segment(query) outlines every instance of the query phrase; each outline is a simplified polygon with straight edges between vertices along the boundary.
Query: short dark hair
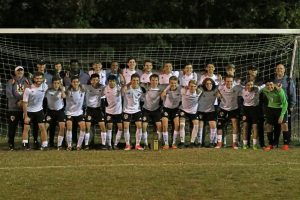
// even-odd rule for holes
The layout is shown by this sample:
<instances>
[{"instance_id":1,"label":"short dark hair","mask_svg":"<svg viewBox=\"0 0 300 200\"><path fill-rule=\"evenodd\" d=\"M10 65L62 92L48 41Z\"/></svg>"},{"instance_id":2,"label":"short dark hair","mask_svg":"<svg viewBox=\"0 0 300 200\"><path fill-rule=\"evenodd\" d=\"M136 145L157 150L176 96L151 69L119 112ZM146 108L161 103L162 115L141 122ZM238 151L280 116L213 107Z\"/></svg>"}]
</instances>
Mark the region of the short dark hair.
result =
<instances>
[{"instance_id":1,"label":"short dark hair","mask_svg":"<svg viewBox=\"0 0 300 200\"><path fill-rule=\"evenodd\" d=\"M178 78L176 76L172 76L169 78L169 82L172 80L174 80L178 81Z\"/></svg>"},{"instance_id":2,"label":"short dark hair","mask_svg":"<svg viewBox=\"0 0 300 200\"><path fill-rule=\"evenodd\" d=\"M205 78L202 83L202 86L205 91L207 91L206 83L209 81L211 81L212 85L212 89L213 91L216 87L215 81L213 79L209 78Z\"/></svg>"},{"instance_id":3,"label":"short dark hair","mask_svg":"<svg viewBox=\"0 0 300 200\"><path fill-rule=\"evenodd\" d=\"M153 64L153 62L149 59L145 59L144 61L144 65L148 62Z\"/></svg>"},{"instance_id":4,"label":"short dark hair","mask_svg":"<svg viewBox=\"0 0 300 200\"><path fill-rule=\"evenodd\" d=\"M90 79L96 78L100 78L100 77L98 73L95 73L91 75Z\"/></svg>"},{"instance_id":5,"label":"short dark hair","mask_svg":"<svg viewBox=\"0 0 300 200\"><path fill-rule=\"evenodd\" d=\"M228 79L226 78L230 78L234 79L234 76L230 75L226 75L224 80Z\"/></svg>"},{"instance_id":6,"label":"short dark hair","mask_svg":"<svg viewBox=\"0 0 300 200\"><path fill-rule=\"evenodd\" d=\"M139 78L140 80L140 76L136 73L135 73L131 75L131 80L134 78Z\"/></svg>"},{"instance_id":7,"label":"short dark hair","mask_svg":"<svg viewBox=\"0 0 300 200\"><path fill-rule=\"evenodd\" d=\"M42 72L38 72L38 71L34 73L33 78L37 77L38 76L42 76L44 79L44 73Z\"/></svg>"},{"instance_id":8,"label":"short dark hair","mask_svg":"<svg viewBox=\"0 0 300 200\"><path fill-rule=\"evenodd\" d=\"M61 78L57 76L54 76L52 79L52 83L54 83L56 81L61 81Z\"/></svg>"},{"instance_id":9,"label":"short dark hair","mask_svg":"<svg viewBox=\"0 0 300 200\"><path fill-rule=\"evenodd\" d=\"M107 78L108 81L117 81L117 77L114 75L109 75Z\"/></svg>"},{"instance_id":10,"label":"short dark hair","mask_svg":"<svg viewBox=\"0 0 300 200\"><path fill-rule=\"evenodd\" d=\"M152 80L150 79L155 78L159 79L159 76L156 74L152 74L153 75L150 75L149 79Z\"/></svg>"},{"instance_id":11,"label":"short dark hair","mask_svg":"<svg viewBox=\"0 0 300 200\"><path fill-rule=\"evenodd\" d=\"M136 58L135 58L131 56L127 59L127 63L131 60L135 60L136 62Z\"/></svg>"},{"instance_id":12,"label":"short dark hair","mask_svg":"<svg viewBox=\"0 0 300 200\"><path fill-rule=\"evenodd\" d=\"M252 65L248 67L247 70L248 71L258 71L257 67L253 65Z\"/></svg>"},{"instance_id":13,"label":"short dark hair","mask_svg":"<svg viewBox=\"0 0 300 200\"><path fill-rule=\"evenodd\" d=\"M79 79L79 76L72 76L71 78L71 82L76 79Z\"/></svg>"}]
</instances>

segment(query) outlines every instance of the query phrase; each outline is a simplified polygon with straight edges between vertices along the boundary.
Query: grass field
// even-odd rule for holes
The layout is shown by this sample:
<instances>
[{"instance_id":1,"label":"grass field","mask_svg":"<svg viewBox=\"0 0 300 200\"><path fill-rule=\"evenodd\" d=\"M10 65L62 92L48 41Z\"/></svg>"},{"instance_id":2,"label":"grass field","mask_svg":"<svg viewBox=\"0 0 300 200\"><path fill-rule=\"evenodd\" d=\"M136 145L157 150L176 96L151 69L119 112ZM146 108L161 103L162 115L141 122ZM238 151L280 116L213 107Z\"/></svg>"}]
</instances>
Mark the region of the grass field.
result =
<instances>
[{"instance_id":1,"label":"grass field","mask_svg":"<svg viewBox=\"0 0 300 200\"><path fill-rule=\"evenodd\" d=\"M1 199L132 199L300 199L300 147L295 147L287 151L276 149L270 152L247 150L233 150L229 148L219 150L206 148L162 151L150 151L138 152L133 150L129 152L121 151L74 151L70 152L53 150L44 152L38 151L0 151L0 177L1 182L0 193ZM6 142L1 138L2 145Z\"/></svg>"}]
</instances>

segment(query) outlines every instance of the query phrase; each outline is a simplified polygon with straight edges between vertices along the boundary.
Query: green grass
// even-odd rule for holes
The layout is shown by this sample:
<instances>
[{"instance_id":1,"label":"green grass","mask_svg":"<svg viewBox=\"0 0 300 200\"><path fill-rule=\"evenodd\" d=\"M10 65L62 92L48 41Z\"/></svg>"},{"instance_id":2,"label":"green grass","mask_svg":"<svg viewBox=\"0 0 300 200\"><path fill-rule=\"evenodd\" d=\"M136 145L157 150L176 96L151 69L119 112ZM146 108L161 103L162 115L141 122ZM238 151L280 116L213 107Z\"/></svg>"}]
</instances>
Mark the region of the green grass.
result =
<instances>
[{"instance_id":1,"label":"green grass","mask_svg":"<svg viewBox=\"0 0 300 200\"><path fill-rule=\"evenodd\" d=\"M84 151L60 152L53 150L45 152L37 151L16 151L12 152L0 150L0 176L1 184L0 195L1 199L136 199L271 199L299 199L300 195L299 187L300 183L300 148L292 148L288 151L283 151L276 149L270 152L248 150L214 149L201 148L195 149L138 152L133 150L129 152L121 151Z\"/></svg>"}]
</instances>

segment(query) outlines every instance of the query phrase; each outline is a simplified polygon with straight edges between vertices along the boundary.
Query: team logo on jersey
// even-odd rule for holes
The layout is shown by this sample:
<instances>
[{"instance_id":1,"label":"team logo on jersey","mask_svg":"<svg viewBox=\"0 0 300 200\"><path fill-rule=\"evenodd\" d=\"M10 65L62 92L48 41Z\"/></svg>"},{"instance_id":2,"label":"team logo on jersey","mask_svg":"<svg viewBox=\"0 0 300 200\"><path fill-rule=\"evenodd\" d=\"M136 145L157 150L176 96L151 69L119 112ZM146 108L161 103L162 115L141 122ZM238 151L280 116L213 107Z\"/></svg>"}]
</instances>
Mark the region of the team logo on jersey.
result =
<instances>
[{"instance_id":1,"label":"team logo on jersey","mask_svg":"<svg viewBox=\"0 0 300 200\"><path fill-rule=\"evenodd\" d=\"M46 119L46 121L50 121L51 120L51 116L47 116Z\"/></svg>"},{"instance_id":2,"label":"team logo on jersey","mask_svg":"<svg viewBox=\"0 0 300 200\"><path fill-rule=\"evenodd\" d=\"M22 95L24 91L24 85L18 84L16 90L16 92L20 95Z\"/></svg>"},{"instance_id":3,"label":"team logo on jersey","mask_svg":"<svg viewBox=\"0 0 300 200\"><path fill-rule=\"evenodd\" d=\"M111 116L107 116L107 121L110 121L111 120Z\"/></svg>"},{"instance_id":4,"label":"team logo on jersey","mask_svg":"<svg viewBox=\"0 0 300 200\"><path fill-rule=\"evenodd\" d=\"M201 120L203 119L203 115L201 113L199 116L200 121Z\"/></svg>"},{"instance_id":5,"label":"team logo on jersey","mask_svg":"<svg viewBox=\"0 0 300 200\"><path fill-rule=\"evenodd\" d=\"M166 112L164 112L164 116L168 116L168 113Z\"/></svg>"},{"instance_id":6,"label":"team logo on jersey","mask_svg":"<svg viewBox=\"0 0 300 200\"><path fill-rule=\"evenodd\" d=\"M13 121L15 120L15 116L10 116L10 120Z\"/></svg>"},{"instance_id":7,"label":"team logo on jersey","mask_svg":"<svg viewBox=\"0 0 300 200\"><path fill-rule=\"evenodd\" d=\"M124 114L124 119L128 119L128 114Z\"/></svg>"},{"instance_id":8,"label":"team logo on jersey","mask_svg":"<svg viewBox=\"0 0 300 200\"><path fill-rule=\"evenodd\" d=\"M147 121L147 117L145 115L143 118L143 121Z\"/></svg>"},{"instance_id":9,"label":"team logo on jersey","mask_svg":"<svg viewBox=\"0 0 300 200\"><path fill-rule=\"evenodd\" d=\"M91 120L91 116L87 116L87 120Z\"/></svg>"},{"instance_id":10,"label":"team logo on jersey","mask_svg":"<svg viewBox=\"0 0 300 200\"><path fill-rule=\"evenodd\" d=\"M221 111L220 114L221 117L224 117L225 115L225 113Z\"/></svg>"},{"instance_id":11,"label":"team logo on jersey","mask_svg":"<svg viewBox=\"0 0 300 200\"><path fill-rule=\"evenodd\" d=\"M184 112L180 112L180 116L184 116Z\"/></svg>"},{"instance_id":12,"label":"team logo on jersey","mask_svg":"<svg viewBox=\"0 0 300 200\"><path fill-rule=\"evenodd\" d=\"M69 119L71 119L71 116L69 115L66 117Z\"/></svg>"}]
</instances>

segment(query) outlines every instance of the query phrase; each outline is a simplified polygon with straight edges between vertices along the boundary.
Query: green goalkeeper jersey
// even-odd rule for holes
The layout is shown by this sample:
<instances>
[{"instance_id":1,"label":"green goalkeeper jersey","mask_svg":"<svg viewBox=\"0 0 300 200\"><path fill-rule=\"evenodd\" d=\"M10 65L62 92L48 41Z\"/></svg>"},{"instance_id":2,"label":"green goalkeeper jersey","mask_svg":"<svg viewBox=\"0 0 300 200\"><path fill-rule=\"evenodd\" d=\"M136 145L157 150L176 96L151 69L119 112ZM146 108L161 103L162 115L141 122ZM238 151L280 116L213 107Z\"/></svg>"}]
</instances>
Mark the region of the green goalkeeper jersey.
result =
<instances>
[{"instance_id":1,"label":"green goalkeeper jersey","mask_svg":"<svg viewBox=\"0 0 300 200\"><path fill-rule=\"evenodd\" d=\"M265 88L262 91L266 96L268 100L268 107L273 108L282 108L281 112L280 117L283 117L287 111L288 106L288 102L287 101L286 96L283 89L278 90L276 89L272 90L274 91L270 91Z\"/></svg>"}]
</instances>

